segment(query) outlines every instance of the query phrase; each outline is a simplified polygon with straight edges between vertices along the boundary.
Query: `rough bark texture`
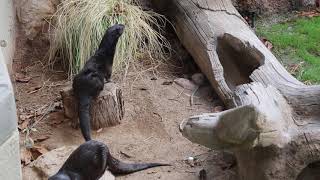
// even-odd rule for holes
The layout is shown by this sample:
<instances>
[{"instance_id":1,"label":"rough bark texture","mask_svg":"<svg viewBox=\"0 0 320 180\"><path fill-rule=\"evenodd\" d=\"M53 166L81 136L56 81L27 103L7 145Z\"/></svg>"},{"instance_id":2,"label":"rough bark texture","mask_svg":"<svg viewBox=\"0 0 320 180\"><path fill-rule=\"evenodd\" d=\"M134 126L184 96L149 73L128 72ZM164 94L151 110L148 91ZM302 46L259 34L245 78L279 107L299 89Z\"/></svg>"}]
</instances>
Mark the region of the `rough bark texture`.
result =
<instances>
[{"instance_id":1,"label":"rough bark texture","mask_svg":"<svg viewBox=\"0 0 320 180\"><path fill-rule=\"evenodd\" d=\"M115 84L111 83L105 84L104 89L97 98L93 100L90 110L91 122L91 128L95 130L106 127L114 126L120 124L121 121L124 115L124 103L121 90ZM62 90L61 93L63 104L65 115L67 118L71 119L72 125L73 127L78 128L79 126L77 101L74 96L72 88L73 87L69 86Z\"/></svg>"},{"instance_id":2,"label":"rough bark texture","mask_svg":"<svg viewBox=\"0 0 320 180\"><path fill-rule=\"evenodd\" d=\"M169 18L175 27L179 39L192 56L202 71L208 78L212 86L229 109L223 112L214 114L207 114L191 117L183 122L180 127L184 136L196 143L215 149L233 152L237 159L240 179L247 180L264 180L277 179L296 180L302 170L310 164L320 160L320 117L320 86L307 86L297 80L288 73L272 54L256 36L236 10L230 0L153 0L154 5Z\"/></svg>"}]
</instances>

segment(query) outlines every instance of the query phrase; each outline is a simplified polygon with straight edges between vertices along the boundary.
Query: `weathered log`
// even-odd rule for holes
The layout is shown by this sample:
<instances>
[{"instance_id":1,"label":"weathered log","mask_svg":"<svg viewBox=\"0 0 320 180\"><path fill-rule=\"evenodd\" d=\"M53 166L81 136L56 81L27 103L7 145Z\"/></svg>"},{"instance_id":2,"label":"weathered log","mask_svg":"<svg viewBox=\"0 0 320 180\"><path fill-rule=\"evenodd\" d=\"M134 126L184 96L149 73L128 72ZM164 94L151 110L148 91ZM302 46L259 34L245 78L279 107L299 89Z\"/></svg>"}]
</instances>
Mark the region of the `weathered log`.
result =
<instances>
[{"instance_id":1,"label":"weathered log","mask_svg":"<svg viewBox=\"0 0 320 180\"><path fill-rule=\"evenodd\" d=\"M249 180L259 180L281 179L292 180L301 179L301 173L304 168L320 160L320 86L307 86L292 77L265 46L248 26L229 0L153 0L153 4L170 19L174 26L178 37L198 65L229 110L214 114L205 114L191 117L183 122L180 127L183 135L194 142L217 150L232 151L238 162L239 175L240 179ZM320 169L319 166L311 166Z\"/></svg>"},{"instance_id":2,"label":"weathered log","mask_svg":"<svg viewBox=\"0 0 320 180\"><path fill-rule=\"evenodd\" d=\"M124 115L124 103L121 90L113 83L106 83L103 90L98 97L95 98L92 103L90 109L91 124L91 128L95 130L106 127L114 126L120 124L121 121ZM63 106L65 115L67 118L71 119L71 125L75 128L79 127L77 100L74 96L73 91L71 86L68 86L60 92L62 97Z\"/></svg>"}]
</instances>

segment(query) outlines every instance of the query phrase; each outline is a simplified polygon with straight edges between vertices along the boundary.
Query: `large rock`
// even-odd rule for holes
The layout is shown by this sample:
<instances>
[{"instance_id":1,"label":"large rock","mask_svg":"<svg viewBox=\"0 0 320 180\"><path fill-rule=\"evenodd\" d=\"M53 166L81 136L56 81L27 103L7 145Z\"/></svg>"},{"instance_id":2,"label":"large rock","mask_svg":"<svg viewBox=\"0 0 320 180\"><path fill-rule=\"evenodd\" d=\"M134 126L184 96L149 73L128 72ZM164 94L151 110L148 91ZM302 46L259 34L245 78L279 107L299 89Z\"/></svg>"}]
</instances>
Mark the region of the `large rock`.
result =
<instances>
[{"instance_id":1,"label":"large rock","mask_svg":"<svg viewBox=\"0 0 320 180\"><path fill-rule=\"evenodd\" d=\"M26 167L22 170L24 171L23 175L23 179L26 180L47 180L49 176L50 176L56 173L60 168L69 156L77 147L78 146L71 146L65 147L65 146L51 151L41 156L36 160L31 163ZM115 180L115 177L108 171L106 171L104 175L100 180Z\"/></svg>"},{"instance_id":2,"label":"large rock","mask_svg":"<svg viewBox=\"0 0 320 180\"><path fill-rule=\"evenodd\" d=\"M56 11L56 6L59 4L60 0L15 0L15 5L16 5L18 21L22 24L22 28L28 38L28 39L34 39L44 28L46 24L47 26L47 19L51 18L51 17Z\"/></svg>"}]
</instances>

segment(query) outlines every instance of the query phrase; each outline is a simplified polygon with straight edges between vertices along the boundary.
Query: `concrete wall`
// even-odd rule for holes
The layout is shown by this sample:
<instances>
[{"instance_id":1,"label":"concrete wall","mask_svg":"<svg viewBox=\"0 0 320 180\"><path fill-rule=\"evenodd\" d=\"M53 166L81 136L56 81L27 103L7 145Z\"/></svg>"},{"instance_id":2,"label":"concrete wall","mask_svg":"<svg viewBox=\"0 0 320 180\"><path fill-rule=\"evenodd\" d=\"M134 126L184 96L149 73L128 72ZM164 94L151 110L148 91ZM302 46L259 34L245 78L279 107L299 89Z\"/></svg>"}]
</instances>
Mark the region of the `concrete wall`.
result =
<instances>
[{"instance_id":1,"label":"concrete wall","mask_svg":"<svg viewBox=\"0 0 320 180\"><path fill-rule=\"evenodd\" d=\"M4 56L5 62L8 68L9 72L11 72L13 56L15 49L15 18L16 20L15 12L13 4L13 0L0 0L0 48L2 51L2 55Z\"/></svg>"},{"instance_id":2,"label":"concrete wall","mask_svg":"<svg viewBox=\"0 0 320 180\"><path fill-rule=\"evenodd\" d=\"M13 90L7 69L5 63L5 59L2 51L0 48L0 179L3 180L7 179L8 180L20 180L21 178L20 154L19 147L19 134L17 128L17 120L15 100Z\"/></svg>"},{"instance_id":3,"label":"concrete wall","mask_svg":"<svg viewBox=\"0 0 320 180\"><path fill-rule=\"evenodd\" d=\"M20 159L19 140L19 133L17 129L17 120L15 100L12 85L9 76L8 69L11 70L13 60L13 56L15 48L15 18L13 4L12 0L0 0L0 180L22 180L21 171Z\"/></svg>"}]
</instances>

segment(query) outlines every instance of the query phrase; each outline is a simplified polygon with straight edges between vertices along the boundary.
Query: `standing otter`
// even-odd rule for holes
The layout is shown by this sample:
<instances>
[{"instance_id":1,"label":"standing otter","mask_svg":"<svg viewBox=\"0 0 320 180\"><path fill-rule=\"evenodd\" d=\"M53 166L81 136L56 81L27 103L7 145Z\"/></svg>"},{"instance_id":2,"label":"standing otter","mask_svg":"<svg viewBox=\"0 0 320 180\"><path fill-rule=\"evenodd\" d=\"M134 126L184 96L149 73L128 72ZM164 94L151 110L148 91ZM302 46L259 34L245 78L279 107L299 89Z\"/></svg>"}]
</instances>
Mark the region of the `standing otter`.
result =
<instances>
[{"instance_id":1,"label":"standing otter","mask_svg":"<svg viewBox=\"0 0 320 180\"><path fill-rule=\"evenodd\" d=\"M107 146L103 143L91 140L84 143L77 148L69 157L58 172L54 175L49 178L49 180L97 180L102 177L106 169L107 169L116 175L127 174L158 166L171 166L168 164L152 163L130 164L124 163L118 160L111 155Z\"/></svg>"},{"instance_id":2,"label":"standing otter","mask_svg":"<svg viewBox=\"0 0 320 180\"><path fill-rule=\"evenodd\" d=\"M81 71L74 77L73 82L73 90L75 95L78 100L79 116L80 126L82 134L86 141L91 140L90 127L90 116L89 111L91 102L94 97L98 96L103 89L104 85L104 78L109 81L112 71L113 60L115 53L116 47L118 40L122 34L124 29L124 25L117 24L107 29L97 51L95 53L86 63Z\"/></svg>"}]
</instances>

